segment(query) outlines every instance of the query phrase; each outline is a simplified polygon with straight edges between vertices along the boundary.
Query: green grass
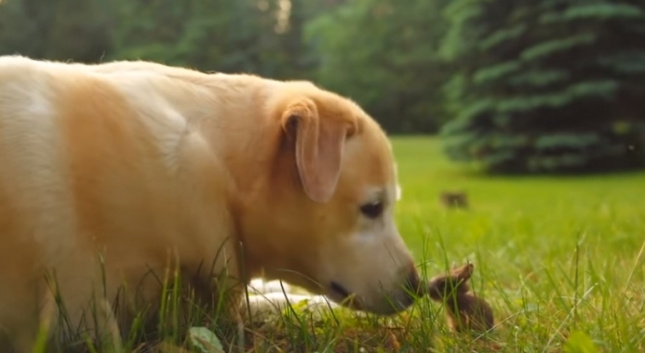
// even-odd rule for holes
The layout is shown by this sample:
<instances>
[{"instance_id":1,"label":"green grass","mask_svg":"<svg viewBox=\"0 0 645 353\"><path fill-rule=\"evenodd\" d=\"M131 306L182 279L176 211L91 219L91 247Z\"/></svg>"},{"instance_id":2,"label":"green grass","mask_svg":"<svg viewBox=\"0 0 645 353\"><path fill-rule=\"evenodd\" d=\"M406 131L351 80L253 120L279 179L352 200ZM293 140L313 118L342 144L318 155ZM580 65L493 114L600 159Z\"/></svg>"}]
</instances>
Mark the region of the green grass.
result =
<instances>
[{"instance_id":1,"label":"green grass","mask_svg":"<svg viewBox=\"0 0 645 353\"><path fill-rule=\"evenodd\" d=\"M476 272L472 281L473 288L493 305L499 326L491 337L497 350L483 349L477 351L524 352L562 352L562 346L571 332L579 330L591 337L600 352L645 352L645 260L642 251L645 240L645 173L580 177L491 177L481 176L447 162L441 153L439 141L426 138L393 138L399 166L399 176L403 190L403 197L397 209L397 218L400 230L417 258L424 261L429 275L444 270L447 263L474 261ZM468 210L447 210L439 204L438 195L442 190L462 190L467 192L470 206ZM441 351L463 351L468 339L453 343L449 334L438 332L435 336Z\"/></svg>"},{"instance_id":2,"label":"green grass","mask_svg":"<svg viewBox=\"0 0 645 353\"><path fill-rule=\"evenodd\" d=\"M313 321L296 308L287 311L277 322L252 328L246 334L247 352L425 352L433 346L436 352L645 352L645 257L642 253L645 242L645 173L622 174L584 177L492 177L479 175L463 167L448 163L442 154L438 140L422 137L393 138L403 196L395 211L399 228L427 277L443 272L450 265L471 261L476 264L470 287L493 306L497 327L484 337L448 332L440 305L423 298L408 312L391 319L369 317L363 318L342 309L320 321ZM447 209L439 203L439 194L446 190L462 190L468 194L469 209Z\"/></svg>"}]
</instances>

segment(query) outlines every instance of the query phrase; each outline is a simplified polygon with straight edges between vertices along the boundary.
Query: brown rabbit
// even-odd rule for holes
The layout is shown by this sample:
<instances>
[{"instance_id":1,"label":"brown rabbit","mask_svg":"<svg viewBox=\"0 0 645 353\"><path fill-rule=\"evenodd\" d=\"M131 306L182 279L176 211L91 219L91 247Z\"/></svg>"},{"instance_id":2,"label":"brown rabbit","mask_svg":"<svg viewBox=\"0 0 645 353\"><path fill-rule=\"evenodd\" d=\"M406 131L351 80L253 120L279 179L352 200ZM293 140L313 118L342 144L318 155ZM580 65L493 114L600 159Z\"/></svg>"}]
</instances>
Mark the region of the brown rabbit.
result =
<instances>
[{"instance_id":1,"label":"brown rabbit","mask_svg":"<svg viewBox=\"0 0 645 353\"><path fill-rule=\"evenodd\" d=\"M427 292L431 299L435 301L444 303L446 318L449 328L454 332L462 332L468 330L483 332L492 329L494 322L492 309L488 303L483 299L474 295L470 290L467 283L471 276L474 269L474 265L468 262L467 264L454 268L446 275L441 275L433 277L428 283Z\"/></svg>"},{"instance_id":2,"label":"brown rabbit","mask_svg":"<svg viewBox=\"0 0 645 353\"><path fill-rule=\"evenodd\" d=\"M442 206L449 208L455 208L468 209L468 195L464 192L456 192L446 191L441 193L439 198Z\"/></svg>"}]
</instances>

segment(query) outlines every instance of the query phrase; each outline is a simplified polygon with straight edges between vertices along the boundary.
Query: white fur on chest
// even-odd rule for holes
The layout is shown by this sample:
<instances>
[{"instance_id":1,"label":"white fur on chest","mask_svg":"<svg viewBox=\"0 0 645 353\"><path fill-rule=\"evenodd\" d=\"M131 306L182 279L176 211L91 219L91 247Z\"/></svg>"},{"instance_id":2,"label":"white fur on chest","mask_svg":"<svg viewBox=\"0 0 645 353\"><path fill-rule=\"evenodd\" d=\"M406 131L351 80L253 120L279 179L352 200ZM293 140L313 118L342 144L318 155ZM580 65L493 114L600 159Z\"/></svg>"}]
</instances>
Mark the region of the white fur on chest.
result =
<instances>
[{"instance_id":1,"label":"white fur on chest","mask_svg":"<svg viewBox=\"0 0 645 353\"><path fill-rule=\"evenodd\" d=\"M331 301L323 295L315 295L302 291L297 291L291 286L286 283L274 280L272 281L265 281L261 279L253 279L248 287L249 291L248 305L250 313L244 313L250 316L251 320L259 322L269 320L290 307L298 307L303 308L304 302L304 309L314 315L314 317L321 317L330 313L330 309L335 309L340 308L340 305Z\"/></svg>"}]
</instances>

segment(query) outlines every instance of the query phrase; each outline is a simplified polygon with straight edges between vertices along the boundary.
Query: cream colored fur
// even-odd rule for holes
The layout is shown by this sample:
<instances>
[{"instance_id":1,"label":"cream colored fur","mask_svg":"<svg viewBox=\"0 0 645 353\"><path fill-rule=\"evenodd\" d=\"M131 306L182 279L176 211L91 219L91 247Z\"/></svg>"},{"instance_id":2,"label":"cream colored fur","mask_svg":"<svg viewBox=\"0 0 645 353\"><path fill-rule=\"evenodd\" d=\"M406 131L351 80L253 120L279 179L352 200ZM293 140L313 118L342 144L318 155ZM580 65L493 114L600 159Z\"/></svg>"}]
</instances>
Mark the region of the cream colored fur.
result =
<instances>
[{"instance_id":1,"label":"cream colored fur","mask_svg":"<svg viewBox=\"0 0 645 353\"><path fill-rule=\"evenodd\" d=\"M307 82L270 80L250 75L209 74L147 62L120 62L92 65L39 61L17 56L0 56L0 329L8 342L24 353L32 343L42 320L60 315L45 277L52 274L70 320L77 325L94 300L109 332L128 324L127 309L113 314L117 296L131 310L158 305L161 287L158 281L178 270L189 285L200 287L205 298L223 289L235 288L226 295L234 319L242 290L235 283L248 284L251 278L282 279L352 308L380 314L396 313L412 304L404 286L407 280L416 278L412 257L398 233L391 214L397 195L396 170L389 142L380 127L355 103ZM384 212L373 219L360 212L361 206L377 201L382 203ZM62 327L53 320L50 329L51 336ZM226 272L230 281L211 275ZM351 294L348 301L339 288Z\"/></svg>"}]
</instances>

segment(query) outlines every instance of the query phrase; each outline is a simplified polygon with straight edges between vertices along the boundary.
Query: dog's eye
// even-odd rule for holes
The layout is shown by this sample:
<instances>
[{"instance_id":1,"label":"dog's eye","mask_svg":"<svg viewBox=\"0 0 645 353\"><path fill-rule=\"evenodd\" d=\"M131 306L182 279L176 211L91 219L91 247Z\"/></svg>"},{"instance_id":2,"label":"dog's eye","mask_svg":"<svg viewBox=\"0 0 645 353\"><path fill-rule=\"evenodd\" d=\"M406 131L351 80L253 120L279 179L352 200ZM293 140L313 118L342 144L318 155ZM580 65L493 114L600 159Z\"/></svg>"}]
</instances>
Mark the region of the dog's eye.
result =
<instances>
[{"instance_id":1,"label":"dog's eye","mask_svg":"<svg viewBox=\"0 0 645 353\"><path fill-rule=\"evenodd\" d=\"M369 203L362 206L360 208L361 213L365 215L367 217L372 219L376 218L380 216L383 210L383 206L382 202L378 201L377 202Z\"/></svg>"}]
</instances>

